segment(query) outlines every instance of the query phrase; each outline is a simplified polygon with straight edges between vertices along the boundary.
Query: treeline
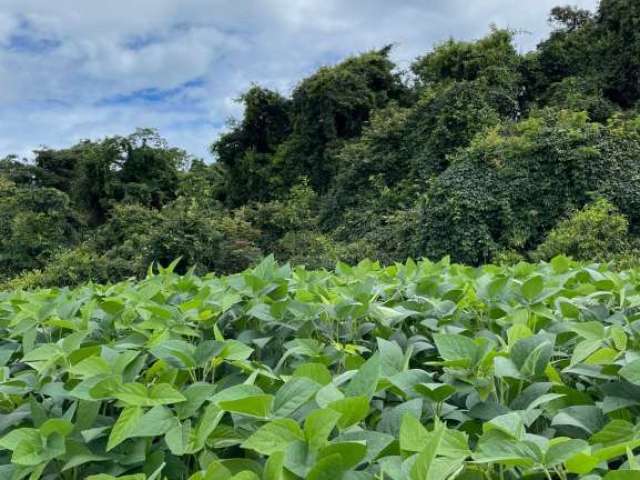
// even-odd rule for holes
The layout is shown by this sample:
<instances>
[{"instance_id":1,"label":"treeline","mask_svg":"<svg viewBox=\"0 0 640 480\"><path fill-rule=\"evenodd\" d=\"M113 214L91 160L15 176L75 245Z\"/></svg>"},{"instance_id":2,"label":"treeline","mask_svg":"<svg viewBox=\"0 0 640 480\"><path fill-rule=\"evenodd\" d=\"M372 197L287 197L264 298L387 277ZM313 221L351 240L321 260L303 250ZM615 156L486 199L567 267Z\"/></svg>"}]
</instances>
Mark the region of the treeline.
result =
<instances>
[{"instance_id":1,"label":"treeline","mask_svg":"<svg viewBox=\"0 0 640 480\"><path fill-rule=\"evenodd\" d=\"M640 5L636 0L602 0L597 13L561 6L550 12L555 31L532 52L522 55L515 50L511 32L495 29L477 42L446 41L413 62L409 72L401 72L390 59L390 47L366 53L321 70L301 81L288 97L255 85L242 96L245 115L211 146L217 161L209 165L169 146L151 130L140 130L129 136L82 142L65 150L38 150L32 163L11 157L0 161L0 280L5 288L73 284L88 280L103 282L144 275L152 262L166 264L182 256L181 268L221 272L239 271L271 252L280 260L327 268L339 260L354 262L366 257L387 263L411 257L443 257L470 264L546 259L563 252L579 259L633 263L640 259Z\"/></svg>"}]
</instances>

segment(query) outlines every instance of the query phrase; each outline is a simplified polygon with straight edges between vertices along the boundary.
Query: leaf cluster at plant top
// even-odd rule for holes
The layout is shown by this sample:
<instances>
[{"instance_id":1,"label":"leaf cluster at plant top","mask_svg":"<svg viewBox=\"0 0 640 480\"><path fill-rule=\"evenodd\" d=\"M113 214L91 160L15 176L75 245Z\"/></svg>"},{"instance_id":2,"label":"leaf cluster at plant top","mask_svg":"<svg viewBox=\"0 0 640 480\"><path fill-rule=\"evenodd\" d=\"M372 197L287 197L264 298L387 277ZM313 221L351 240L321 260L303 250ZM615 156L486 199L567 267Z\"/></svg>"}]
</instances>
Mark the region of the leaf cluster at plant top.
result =
<instances>
[{"instance_id":1,"label":"leaf cluster at plant top","mask_svg":"<svg viewBox=\"0 0 640 480\"><path fill-rule=\"evenodd\" d=\"M559 255L548 263L474 267L426 260L384 267L366 260L353 267L338 263L334 272L279 265L270 256L253 269L227 276L176 274L171 266L140 280L106 286L90 284L73 289L0 292L0 479L187 479L342 480L549 479L639 479L640 473L640 312L640 269L614 272L601 264L579 264Z\"/></svg>"}]
</instances>

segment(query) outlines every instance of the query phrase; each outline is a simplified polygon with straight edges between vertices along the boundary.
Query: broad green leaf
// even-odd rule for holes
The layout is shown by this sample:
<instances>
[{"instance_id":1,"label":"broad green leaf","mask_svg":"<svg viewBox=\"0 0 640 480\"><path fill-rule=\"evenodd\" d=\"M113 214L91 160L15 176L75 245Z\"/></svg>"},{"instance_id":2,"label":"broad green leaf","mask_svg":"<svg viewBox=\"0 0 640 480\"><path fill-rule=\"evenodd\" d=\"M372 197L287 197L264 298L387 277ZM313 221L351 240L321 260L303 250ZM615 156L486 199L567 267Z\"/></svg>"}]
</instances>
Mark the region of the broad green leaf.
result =
<instances>
[{"instance_id":1,"label":"broad green leaf","mask_svg":"<svg viewBox=\"0 0 640 480\"><path fill-rule=\"evenodd\" d=\"M320 451L318 455L319 460L323 458L332 457L336 454L339 455L340 459L339 465L342 470L348 470L356 467L365 457L367 449L365 442L360 442L352 441L350 442L337 442L329 444Z\"/></svg>"},{"instance_id":2,"label":"broad green leaf","mask_svg":"<svg viewBox=\"0 0 640 480\"><path fill-rule=\"evenodd\" d=\"M527 468L533 466L536 456L534 451L526 444L519 442L497 430L493 430L482 436L479 441L478 445L473 454L474 461L478 463L487 464L495 463L511 467L515 466L519 466Z\"/></svg>"},{"instance_id":3,"label":"broad green leaf","mask_svg":"<svg viewBox=\"0 0 640 480\"><path fill-rule=\"evenodd\" d=\"M254 450L264 455L269 456L280 451L285 451L289 444L296 440L305 440L303 431L294 420L288 419L276 419L262 426L242 444L242 448Z\"/></svg>"},{"instance_id":4,"label":"broad green leaf","mask_svg":"<svg viewBox=\"0 0 640 480\"><path fill-rule=\"evenodd\" d=\"M427 430L417 418L410 414L405 414L402 418L399 441L400 449L409 452L419 452L423 450L430 437L429 433Z\"/></svg>"},{"instance_id":5,"label":"broad green leaf","mask_svg":"<svg viewBox=\"0 0 640 480\"><path fill-rule=\"evenodd\" d=\"M111 373L111 367L106 360L98 356L92 356L81 361L69 368L69 372L73 375L83 378L88 378L99 375L107 375Z\"/></svg>"},{"instance_id":6,"label":"broad green leaf","mask_svg":"<svg viewBox=\"0 0 640 480\"><path fill-rule=\"evenodd\" d=\"M194 356L195 352L195 349L193 345L183 340L173 339L175 340L166 340L150 348L150 352L157 358L166 361L167 363L175 368L182 369L187 369L196 367L197 363Z\"/></svg>"},{"instance_id":7,"label":"broad green leaf","mask_svg":"<svg viewBox=\"0 0 640 480\"><path fill-rule=\"evenodd\" d=\"M440 422L436 422L434 430L430 434L427 444L419 454L418 454L410 472L410 480L431 480L434 478L433 471L433 466L446 428L444 424Z\"/></svg>"},{"instance_id":8,"label":"broad green leaf","mask_svg":"<svg viewBox=\"0 0 640 480\"><path fill-rule=\"evenodd\" d=\"M283 473L285 452L281 451L277 451L269 456L265 464L263 476L263 480L284 480Z\"/></svg>"},{"instance_id":9,"label":"broad green leaf","mask_svg":"<svg viewBox=\"0 0 640 480\"><path fill-rule=\"evenodd\" d=\"M318 363L306 363L297 367L293 374L293 378L307 378L323 386L328 385L332 380L332 376L330 371L325 365Z\"/></svg>"},{"instance_id":10,"label":"broad green leaf","mask_svg":"<svg viewBox=\"0 0 640 480\"><path fill-rule=\"evenodd\" d=\"M526 432L523 423L522 416L517 412L512 412L507 414L498 416L483 424L483 432L489 432L493 430L497 430L507 435L515 440L522 440Z\"/></svg>"},{"instance_id":11,"label":"broad green leaf","mask_svg":"<svg viewBox=\"0 0 640 480\"><path fill-rule=\"evenodd\" d=\"M535 275L523 283L521 290L523 296L530 302L536 299L542 292L544 288L544 281L543 277L539 275Z\"/></svg>"},{"instance_id":12,"label":"broad green leaf","mask_svg":"<svg viewBox=\"0 0 640 480\"><path fill-rule=\"evenodd\" d=\"M282 386L275 395L273 406L274 415L280 417L288 417L314 397L320 388L319 384L305 377L293 377Z\"/></svg>"},{"instance_id":13,"label":"broad green leaf","mask_svg":"<svg viewBox=\"0 0 640 480\"><path fill-rule=\"evenodd\" d=\"M351 380L346 388L345 393L348 397L354 397L363 396L369 398L373 396L377 389L377 384L381 374L381 370L382 366L380 356L376 353L363 364Z\"/></svg>"},{"instance_id":14,"label":"broad green leaf","mask_svg":"<svg viewBox=\"0 0 640 480\"><path fill-rule=\"evenodd\" d=\"M132 435L134 437L155 437L163 435L175 425L177 421L170 410L167 407L159 405L152 408L141 417Z\"/></svg>"},{"instance_id":15,"label":"broad green leaf","mask_svg":"<svg viewBox=\"0 0 640 480\"><path fill-rule=\"evenodd\" d=\"M635 385L640 385L640 359L635 359L629 363L619 370L619 375L626 380Z\"/></svg>"},{"instance_id":16,"label":"broad green leaf","mask_svg":"<svg viewBox=\"0 0 640 480\"><path fill-rule=\"evenodd\" d=\"M142 408L135 406L133 407L127 407L122 410L116 422L112 428L108 441L106 449L107 451L111 450L134 434L139 421L143 414Z\"/></svg>"},{"instance_id":17,"label":"broad green leaf","mask_svg":"<svg viewBox=\"0 0 640 480\"><path fill-rule=\"evenodd\" d=\"M272 395L263 394L261 395L254 395L235 400L228 400L219 402L220 409L239 414L261 418L269 417L274 399Z\"/></svg>"},{"instance_id":18,"label":"broad green leaf","mask_svg":"<svg viewBox=\"0 0 640 480\"><path fill-rule=\"evenodd\" d=\"M405 362L402 350L396 342L389 341L381 338L377 338L377 345L381 363L381 375L387 377L391 376L402 371L403 371Z\"/></svg>"},{"instance_id":19,"label":"broad green leaf","mask_svg":"<svg viewBox=\"0 0 640 480\"><path fill-rule=\"evenodd\" d=\"M317 450L321 448L325 445L330 434L335 427L342 414L332 409L327 408L320 410L316 410L307 416L304 425L304 431L305 437L310 449Z\"/></svg>"},{"instance_id":20,"label":"broad green leaf","mask_svg":"<svg viewBox=\"0 0 640 480\"><path fill-rule=\"evenodd\" d=\"M335 480L336 476L340 478L341 474L345 469L342 465L342 459L341 455L334 453L333 455L327 456L318 460L306 476L305 475L306 480Z\"/></svg>"},{"instance_id":21,"label":"broad green leaf","mask_svg":"<svg viewBox=\"0 0 640 480\"><path fill-rule=\"evenodd\" d=\"M585 453L589 452L589 444L583 440L564 438L555 438L550 441L550 445L548 449L545 453L545 457L544 462L546 467L554 467L567 461L579 453Z\"/></svg>"},{"instance_id":22,"label":"broad green leaf","mask_svg":"<svg viewBox=\"0 0 640 480\"><path fill-rule=\"evenodd\" d=\"M92 452L87 446L80 442L68 440L66 446L66 452L63 458L64 462L62 469L63 472L91 462L104 462L110 460L108 456L99 455Z\"/></svg>"},{"instance_id":23,"label":"broad green leaf","mask_svg":"<svg viewBox=\"0 0 640 480\"><path fill-rule=\"evenodd\" d=\"M369 412L370 407L368 398L363 396L357 397L349 397L332 402L327 407L341 414L337 424L340 429L345 429L365 419Z\"/></svg>"},{"instance_id":24,"label":"broad green leaf","mask_svg":"<svg viewBox=\"0 0 640 480\"><path fill-rule=\"evenodd\" d=\"M439 353L442 359L446 361L464 361L466 367L475 364L478 353L478 345L472 340L462 335L434 334L433 337Z\"/></svg>"},{"instance_id":25,"label":"broad green leaf","mask_svg":"<svg viewBox=\"0 0 640 480\"><path fill-rule=\"evenodd\" d=\"M190 453L190 444L192 437L192 431L191 421L188 419L181 423L178 422L170 429L167 432L164 437L166 443L173 455L180 456Z\"/></svg>"},{"instance_id":26,"label":"broad green leaf","mask_svg":"<svg viewBox=\"0 0 640 480\"><path fill-rule=\"evenodd\" d=\"M428 398L434 402L443 402L456 392L456 388L448 384L428 383L422 383L414 386L414 390L424 396Z\"/></svg>"},{"instance_id":27,"label":"broad green leaf","mask_svg":"<svg viewBox=\"0 0 640 480\"><path fill-rule=\"evenodd\" d=\"M172 386L166 383L155 384L148 390L144 385L137 383L129 383L121 386L113 395L114 397L130 406L153 406L177 403L186 401L186 398Z\"/></svg>"}]
</instances>

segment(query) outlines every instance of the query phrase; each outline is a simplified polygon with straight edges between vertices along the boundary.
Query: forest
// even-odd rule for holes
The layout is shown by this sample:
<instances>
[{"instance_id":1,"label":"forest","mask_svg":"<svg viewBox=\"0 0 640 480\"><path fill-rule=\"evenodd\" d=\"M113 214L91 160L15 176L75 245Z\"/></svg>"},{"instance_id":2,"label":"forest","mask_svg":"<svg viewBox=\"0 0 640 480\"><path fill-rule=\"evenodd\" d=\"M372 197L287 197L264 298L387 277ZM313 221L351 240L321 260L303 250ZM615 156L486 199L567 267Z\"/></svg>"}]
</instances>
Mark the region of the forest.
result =
<instances>
[{"instance_id":1,"label":"forest","mask_svg":"<svg viewBox=\"0 0 640 480\"><path fill-rule=\"evenodd\" d=\"M635 0L603 0L596 12L567 7L555 7L549 15L554 31L531 52L517 52L511 31L493 28L477 42L449 40L424 53L405 72L392 62L393 45L348 58L336 65L323 67L300 81L289 95L254 85L239 98L245 113L210 145L215 161L207 163L171 146L152 129L140 129L130 135L87 140L63 149L39 149L30 161L11 156L0 160L0 289L77 285L87 281L103 283L144 276L152 265L167 265L180 257L177 271L232 273L250 267L271 253L279 261L315 268L333 268L338 261L355 264L366 257L386 265L412 258L449 259L469 265L547 260L561 253L577 259L611 263L616 269L636 265L640 257L640 4Z\"/></svg>"}]
</instances>

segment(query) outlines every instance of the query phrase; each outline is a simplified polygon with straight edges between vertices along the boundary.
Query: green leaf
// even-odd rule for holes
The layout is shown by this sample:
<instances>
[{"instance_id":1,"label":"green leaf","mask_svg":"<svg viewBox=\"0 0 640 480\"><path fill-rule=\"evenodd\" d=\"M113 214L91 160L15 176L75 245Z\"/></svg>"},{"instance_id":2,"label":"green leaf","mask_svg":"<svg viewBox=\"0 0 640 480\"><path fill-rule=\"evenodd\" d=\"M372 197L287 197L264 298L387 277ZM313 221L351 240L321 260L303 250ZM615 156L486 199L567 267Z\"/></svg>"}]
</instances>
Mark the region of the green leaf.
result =
<instances>
[{"instance_id":1,"label":"green leaf","mask_svg":"<svg viewBox=\"0 0 640 480\"><path fill-rule=\"evenodd\" d=\"M624 330L621 326L617 325L610 326L610 331L609 333L616 349L620 351L625 351L627 348L628 338Z\"/></svg>"},{"instance_id":2,"label":"green leaf","mask_svg":"<svg viewBox=\"0 0 640 480\"><path fill-rule=\"evenodd\" d=\"M435 425L434 431L430 433L427 445L424 448L421 453L418 454L414 463L410 471L410 480L434 480L434 476L432 472L432 468L446 428L444 424L438 421L437 421Z\"/></svg>"},{"instance_id":3,"label":"green leaf","mask_svg":"<svg viewBox=\"0 0 640 480\"><path fill-rule=\"evenodd\" d=\"M344 470L341 463L343 458L338 453L319 459L317 463L316 463L305 477L306 480L335 480L336 477L340 478L341 474Z\"/></svg>"},{"instance_id":4,"label":"green leaf","mask_svg":"<svg viewBox=\"0 0 640 480\"><path fill-rule=\"evenodd\" d=\"M206 401L212 397L215 391L216 387L208 383L198 382L188 386L182 393L186 400L175 405L175 408L178 418L182 420L194 416Z\"/></svg>"},{"instance_id":5,"label":"green leaf","mask_svg":"<svg viewBox=\"0 0 640 480\"><path fill-rule=\"evenodd\" d=\"M464 366L470 366L476 363L479 349L477 344L472 340L462 335L434 334L433 338L441 358L446 361L462 361Z\"/></svg>"},{"instance_id":6,"label":"green leaf","mask_svg":"<svg viewBox=\"0 0 640 480\"><path fill-rule=\"evenodd\" d=\"M542 276L538 275L532 277L522 284L521 292L525 299L531 302L539 296L542 292L544 288L544 280Z\"/></svg>"},{"instance_id":7,"label":"green leaf","mask_svg":"<svg viewBox=\"0 0 640 480\"><path fill-rule=\"evenodd\" d=\"M366 444L363 442L358 442L353 441L349 442L337 442L329 444L320 451L318 455L319 460L323 458L332 457L337 454L340 458L339 467L342 470L348 470L354 468L362 462L366 454L367 448Z\"/></svg>"},{"instance_id":8,"label":"green leaf","mask_svg":"<svg viewBox=\"0 0 640 480\"><path fill-rule=\"evenodd\" d=\"M587 322L575 322L571 324L571 330L578 334L586 340L591 341L598 341L602 342L605 338L605 327L601 322L593 321Z\"/></svg>"},{"instance_id":9,"label":"green leaf","mask_svg":"<svg viewBox=\"0 0 640 480\"><path fill-rule=\"evenodd\" d=\"M443 402L456 392L456 388L448 384L428 383L422 383L415 386L414 389L416 392L428 398L434 402Z\"/></svg>"},{"instance_id":10,"label":"green leaf","mask_svg":"<svg viewBox=\"0 0 640 480\"><path fill-rule=\"evenodd\" d=\"M174 368L183 369L188 369L195 368L197 365L194 354L195 354L195 349L193 345L183 340L166 340L151 347L150 352L156 357L165 361Z\"/></svg>"},{"instance_id":11,"label":"green leaf","mask_svg":"<svg viewBox=\"0 0 640 480\"><path fill-rule=\"evenodd\" d=\"M49 419L42 424L39 428L41 434L44 438L48 437L53 434L56 433L64 437L68 436L73 430L74 426L70 421L62 419Z\"/></svg>"},{"instance_id":12,"label":"green leaf","mask_svg":"<svg viewBox=\"0 0 640 480\"><path fill-rule=\"evenodd\" d=\"M381 367L381 375L385 377L389 377L404 370L405 359L402 350L398 344L381 338L377 338L378 353L380 353Z\"/></svg>"},{"instance_id":13,"label":"green leaf","mask_svg":"<svg viewBox=\"0 0 640 480\"><path fill-rule=\"evenodd\" d=\"M609 445L632 439L636 433L636 430L633 424L627 421L619 419L614 419L609 422L598 432L591 436L590 441L593 444L600 444Z\"/></svg>"},{"instance_id":14,"label":"green leaf","mask_svg":"<svg viewBox=\"0 0 640 480\"><path fill-rule=\"evenodd\" d=\"M617 471L608 472L605 476L603 480L638 480L638 471L624 470L619 470Z\"/></svg>"},{"instance_id":15,"label":"green leaf","mask_svg":"<svg viewBox=\"0 0 640 480\"><path fill-rule=\"evenodd\" d=\"M600 462L597 458L587 453L577 453L565 461L565 466L568 472L573 473L582 474L586 474L590 472L597 467Z\"/></svg>"},{"instance_id":16,"label":"green leaf","mask_svg":"<svg viewBox=\"0 0 640 480\"><path fill-rule=\"evenodd\" d=\"M497 430L493 430L483 435L480 439L477 447L473 454L474 462L484 464L495 463L511 467L518 466L527 468L533 466L536 453L526 444L515 441L510 437Z\"/></svg>"},{"instance_id":17,"label":"green leaf","mask_svg":"<svg viewBox=\"0 0 640 480\"><path fill-rule=\"evenodd\" d=\"M332 380L332 376L330 371L325 365L318 363L305 363L296 368L292 375L295 378L307 378L321 385L328 385Z\"/></svg>"},{"instance_id":18,"label":"green leaf","mask_svg":"<svg viewBox=\"0 0 640 480\"><path fill-rule=\"evenodd\" d=\"M425 447L426 442L430 440L430 435L427 430L417 418L410 414L406 413L402 418L399 441L401 451L418 452L422 451Z\"/></svg>"},{"instance_id":19,"label":"green leaf","mask_svg":"<svg viewBox=\"0 0 640 480\"><path fill-rule=\"evenodd\" d=\"M512 412L507 414L498 416L483 424L483 432L489 432L493 430L497 430L507 435L515 440L522 440L526 432L521 415L517 412Z\"/></svg>"},{"instance_id":20,"label":"green leaf","mask_svg":"<svg viewBox=\"0 0 640 480\"><path fill-rule=\"evenodd\" d=\"M573 366L583 361L593 353L599 349L602 344L602 340L585 340L576 345L573 351L571 359L570 366Z\"/></svg>"},{"instance_id":21,"label":"green leaf","mask_svg":"<svg viewBox=\"0 0 640 480\"><path fill-rule=\"evenodd\" d=\"M219 402L220 408L226 411L259 418L267 418L270 413L274 398L272 395L264 394L259 395L250 396L239 399L223 401Z\"/></svg>"},{"instance_id":22,"label":"green leaf","mask_svg":"<svg viewBox=\"0 0 640 480\"><path fill-rule=\"evenodd\" d=\"M332 402L327 407L341 414L337 424L340 429L345 429L365 419L369 412L370 407L368 398L363 396L357 397L349 397Z\"/></svg>"},{"instance_id":23,"label":"green leaf","mask_svg":"<svg viewBox=\"0 0 640 480\"><path fill-rule=\"evenodd\" d=\"M111 459L107 456L94 454L87 446L82 443L71 440L67 440L66 451L64 458L64 464L61 471L66 471L91 462L103 462Z\"/></svg>"},{"instance_id":24,"label":"green leaf","mask_svg":"<svg viewBox=\"0 0 640 480\"><path fill-rule=\"evenodd\" d=\"M177 421L170 410L166 407L160 405L152 408L142 416L131 437L151 437L162 436L174 426Z\"/></svg>"},{"instance_id":25,"label":"green leaf","mask_svg":"<svg viewBox=\"0 0 640 480\"><path fill-rule=\"evenodd\" d=\"M224 414L224 413L217 405L211 404L204 408L204 412L200 418L196 428L193 450L198 451L204 447L206 441L209 437L216 429Z\"/></svg>"},{"instance_id":26,"label":"green leaf","mask_svg":"<svg viewBox=\"0 0 640 480\"><path fill-rule=\"evenodd\" d=\"M555 338L553 335L542 333L529 337L520 340L514 344L511 350L511 358L523 375L534 377L539 377L543 375L553 353Z\"/></svg>"},{"instance_id":27,"label":"green leaf","mask_svg":"<svg viewBox=\"0 0 640 480\"><path fill-rule=\"evenodd\" d=\"M182 423L178 422L166 433L164 439L172 454L177 456L181 456L191 452L189 447L192 436L191 420L187 420Z\"/></svg>"},{"instance_id":28,"label":"green leaf","mask_svg":"<svg viewBox=\"0 0 640 480\"><path fill-rule=\"evenodd\" d=\"M263 475L263 480L284 480L283 475L285 453L281 451L277 451L269 456L265 464Z\"/></svg>"},{"instance_id":29,"label":"green leaf","mask_svg":"<svg viewBox=\"0 0 640 480\"><path fill-rule=\"evenodd\" d=\"M381 360L379 354L376 353L363 364L351 380L345 391L346 396L351 397L363 396L368 398L372 398L377 389L377 384L381 374Z\"/></svg>"},{"instance_id":30,"label":"green leaf","mask_svg":"<svg viewBox=\"0 0 640 480\"><path fill-rule=\"evenodd\" d=\"M307 378L301 377L293 377L279 389L275 396L273 406L274 415L280 417L287 417L291 415L297 410L314 397L320 388L319 384Z\"/></svg>"},{"instance_id":31,"label":"green leaf","mask_svg":"<svg viewBox=\"0 0 640 480\"><path fill-rule=\"evenodd\" d=\"M153 406L178 403L186 401L186 398L172 386L166 383L161 383L154 385L148 390L145 386L138 383L129 383L121 386L117 391L113 393L114 397L130 406Z\"/></svg>"},{"instance_id":32,"label":"green leaf","mask_svg":"<svg viewBox=\"0 0 640 480\"><path fill-rule=\"evenodd\" d=\"M40 441L40 433L38 429L30 428L21 428L10 431L0 439L0 448L13 451L17 448L18 444L24 441Z\"/></svg>"},{"instance_id":33,"label":"green leaf","mask_svg":"<svg viewBox=\"0 0 640 480\"><path fill-rule=\"evenodd\" d=\"M326 443L329 435L336 425L342 414L332 409L326 408L327 409L315 410L305 419L304 430L305 438L311 450L318 450L323 447Z\"/></svg>"},{"instance_id":34,"label":"green leaf","mask_svg":"<svg viewBox=\"0 0 640 480\"><path fill-rule=\"evenodd\" d=\"M550 444L548 449L545 454L544 464L548 467L554 467L567 461L579 453L589 453L589 444L584 440L564 438L555 438L550 440Z\"/></svg>"},{"instance_id":35,"label":"green leaf","mask_svg":"<svg viewBox=\"0 0 640 480\"><path fill-rule=\"evenodd\" d=\"M99 375L107 375L111 373L111 367L107 361L99 356L96 355L82 360L69 368L69 372L73 375L83 378L88 378Z\"/></svg>"},{"instance_id":36,"label":"green leaf","mask_svg":"<svg viewBox=\"0 0 640 480\"><path fill-rule=\"evenodd\" d=\"M590 435L601 429L605 422L605 418L602 412L598 407L590 405L578 405L561 409L553 418L551 424L555 426L561 425L574 427L582 430Z\"/></svg>"},{"instance_id":37,"label":"green leaf","mask_svg":"<svg viewBox=\"0 0 640 480\"><path fill-rule=\"evenodd\" d=\"M221 351L218 356L228 361L232 361L245 360L250 357L253 352L252 348L236 340L230 339L224 341L223 347Z\"/></svg>"},{"instance_id":38,"label":"green leaf","mask_svg":"<svg viewBox=\"0 0 640 480\"><path fill-rule=\"evenodd\" d=\"M106 449L107 451L111 450L134 434L139 421L141 419L143 412L141 408L137 406L133 407L128 407L122 410L116 422L112 428L108 441Z\"/></svg>"},{"instance_id":39,"label":"green leaf","mask_svg":"<svg viewBox=\"0 0 640 480\"><path fill-rule=\"evenodd\" d=\"M635 385L640 385L640 359L635 359L629 363L619 370L618 374L623 378L631 383Z\"/></svg>"},{"instance_id":40,"label":"green leaf","mask_svg":"<svg viewBox=\"0 0 640 480\"><path fill-rule=\"evenodd\" d=\"M269 456L280 451L285 451L289 444L294 441L305 439L303 431L294 420L288 419L276 419L262 426L247 439L241 446L246 449L251 449L261 454Z\"/></svg>"}]
</instances>

